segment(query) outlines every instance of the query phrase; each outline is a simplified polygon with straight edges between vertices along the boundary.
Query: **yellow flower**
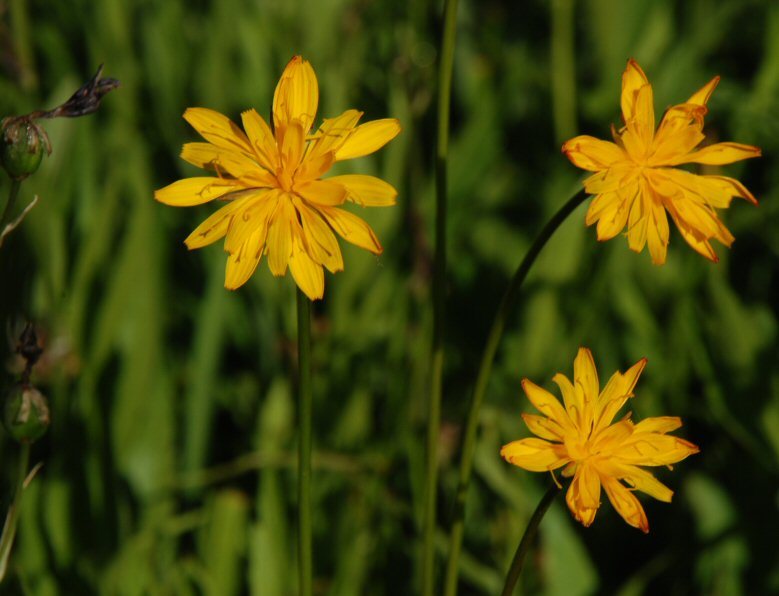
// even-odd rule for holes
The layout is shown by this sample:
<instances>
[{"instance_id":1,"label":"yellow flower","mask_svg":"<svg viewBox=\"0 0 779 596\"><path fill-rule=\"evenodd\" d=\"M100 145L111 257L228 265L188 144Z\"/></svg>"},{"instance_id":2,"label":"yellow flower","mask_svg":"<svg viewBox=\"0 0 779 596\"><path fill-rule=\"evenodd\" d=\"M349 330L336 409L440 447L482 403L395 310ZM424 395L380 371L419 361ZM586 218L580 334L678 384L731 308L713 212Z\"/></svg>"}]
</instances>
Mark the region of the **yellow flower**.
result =
<instances>
[{"instance_id":1,"label":"yellow flower","mask_svg":"<svg viewBox=\"0 0 779 596\"><path fill-rule=\"evenodd\" d=\"M668 108L656 132L652 88L640 66L631 58L623 75L621 104L624 126L617 132L612 125L614 143L587 136L578 136L566 142L561 149L575 166L594 172L584 183L586 192L596 195L586 215L586 225L597 223L597 236L600 241L610 240L626 227L630 250L640 253L647 244L654 264L664 264L669 239L668 212L684 238L693 249L715 263L718 259L708 240L715 239L729 247L735 238L718 218L716 209L728 207L733 197L741 197L757 205L756 199L738 180L720 175L698 175L673 167L684 164L724 165L760 155L760 148L732 142L723 142L696 149L705 137L702 131L707 102L720 79L715 77L685 102Z\"/></svg>"},{"instance_id":2,"label":"yellow flower","mask_svg":"<svg viewBox=\"0 0 779 596\"><path fill-rule=\"evenodd\" d=\"M197 177L180 180L155 192L155 199L171 206L192 206L216 200L228 203L199 225L185 241L189 249L200 248L225 237L224 249L228 254L224 287L234 290L244 284L255 270L263 254L267 254L269 268L274 276L284 276L288 266L298 286L312 300L324 296L324 267L333 273L343 270L343 260L335 232L347 241L378 255L383 251L373 231L364 220L339 207L349 200L363 206L389 206L395 204L397 191L382 179L366 175L342 175L320 179L336 162L363 156L377 151L401 131L397 119L382 119L358 125L362 112L351 109L333 119L325 119L318 131L309 134L315 119L318 103L318 83L311 65L297 55L288 64L276 87L273 103L273 130L253 108L242 113L243 131L225 116L205 108L188 108L183 117L208 141L184 144L181 158L196 166L214 171L217 177Z\"/></svg>"},{"instance_id":3,"label":"yellow flower","mask_svg":"<svg viewBox=\"0 0 779 596\"><path fill-rule=\"evenodd\" d=\"M574 384L560 372L553 377L563 396L564 406L550 393L525 378L521 383L529 400L544 416L521 414L528 428L540 438L527 438L509 443L501 449L502 457L513 464L531 471L551 471L565 466L561 475L573 478L566 496L568 506L574 517L586 527L592 523L600 503L600 495L602 486L612 505L628 524L648 533L648 523L644 510L631 490L640 490L661 501L670 502L673 492L640 466L669 466L699 451L694 444L665 434L682 426L678 417L653 417L634 424L629 414L612 424L615 416L629 398L633 397L633 389L647 361L643 358L624 373L616 372L600 393L598 376L591 352L585 348L580 348L574 363Z\"/></svg>"}]
</instances>

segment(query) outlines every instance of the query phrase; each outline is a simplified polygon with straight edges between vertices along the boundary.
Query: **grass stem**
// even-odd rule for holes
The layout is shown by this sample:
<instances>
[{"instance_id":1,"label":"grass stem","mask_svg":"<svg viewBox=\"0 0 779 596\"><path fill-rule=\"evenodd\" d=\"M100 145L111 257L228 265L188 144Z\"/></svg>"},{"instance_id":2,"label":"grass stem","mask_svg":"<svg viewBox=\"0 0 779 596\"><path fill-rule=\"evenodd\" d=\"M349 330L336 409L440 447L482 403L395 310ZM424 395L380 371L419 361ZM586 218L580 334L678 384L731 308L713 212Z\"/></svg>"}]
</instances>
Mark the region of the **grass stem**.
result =
<instances>
[{"instance_id":1,"label":"grass stem","mask_svg":"<svg viewBox=\"0 0 779 596\"><path fill-rule=\"evenodd\" d=\"M447 207L447 169L452 77L456 32L457 0L444 0L443 25L438 74L437 105L438 126L435 168L436 202L435 235L435 265L433 283L433 331L430 392L428 404L422 550L421 577L423 596L432 596L435 583L435 560L434 539L435 535L438 468L438 444L439 440L444 361L445 299L447 269L446 233Z\"/></svg>"}]
</instances>

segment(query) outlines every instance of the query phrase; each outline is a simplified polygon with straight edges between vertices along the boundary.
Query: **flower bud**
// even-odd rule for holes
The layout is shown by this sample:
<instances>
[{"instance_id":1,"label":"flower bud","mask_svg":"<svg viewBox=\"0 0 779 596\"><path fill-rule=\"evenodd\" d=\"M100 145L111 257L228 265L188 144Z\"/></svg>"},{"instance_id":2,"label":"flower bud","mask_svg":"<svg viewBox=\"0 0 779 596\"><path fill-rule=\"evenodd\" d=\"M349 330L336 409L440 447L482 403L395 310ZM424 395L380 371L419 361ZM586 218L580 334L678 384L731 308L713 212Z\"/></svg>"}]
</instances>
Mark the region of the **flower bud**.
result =
<instances>
[{"instance_id":1,"label":"flower bud","mask_svg":"<svg viewBox=\"0 0 779 596\"><path fill-rule=\"evenodd\" d=\"M10 117L4 119L0 125L2 136L0 140L0 159L3 167L11 178L15 180L22 180L35 172L38 168L42 159L44 150L50 153L49 142L46 132L29 117Z\"/></svg>"},{"instance_id":2,"label":"flower bud","mask_svg":"<svg viewBox=\"0 0 779 596\"><path fill-rule=\"evenodd\" d=\"M17 383L6 392L3 417L3 424L11 436L21 443L32 443L45 434L50 422L50 414L46 397L33 386L29 384Z\"/></svg>"}]
</instances>

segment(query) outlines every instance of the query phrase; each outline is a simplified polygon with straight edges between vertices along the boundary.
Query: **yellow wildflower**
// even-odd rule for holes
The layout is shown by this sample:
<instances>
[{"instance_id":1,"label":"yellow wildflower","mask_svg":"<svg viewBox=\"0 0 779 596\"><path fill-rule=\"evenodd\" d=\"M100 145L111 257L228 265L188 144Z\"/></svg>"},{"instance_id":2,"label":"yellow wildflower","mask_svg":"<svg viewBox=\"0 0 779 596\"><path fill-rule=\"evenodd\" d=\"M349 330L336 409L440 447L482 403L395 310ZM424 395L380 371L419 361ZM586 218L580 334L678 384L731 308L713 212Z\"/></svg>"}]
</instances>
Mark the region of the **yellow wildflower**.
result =
<instances>
[{"instance_id":1,"label":"yellow wildflower","mask_svg":"<svg viewBox=\"0 0 779 596\"><path fill-rule=\"evenodd\" d=\"M332 272L343 271L343 258L334 232L346 240L375 254L381 254L382 248L372 229L365 221L340 207L348 200L364 206L389 206L395 203L397 191L382 179L366 175L342 175L320 179L336 162L363 156L377 151L401 131L397 119L376 120L357 126L363 112L352 109L332 119L326 119L316 133L309 134L315 119L319 96L316 76L309 62L296 55L288 64L276 87L273 103L273 130L253 108L242 113L243 131L223 114L204 108L188 108L183 117L208 141L184 144L181 157L192 164L215 172L217 177L197 177L180 180L155 192L156 200L172 206L191 206L217 200L227 203L196 228L185 241L189 249L200 248L225 237L224 249L228 254L224 287L234 290L244 284L255 270L263 254L267 254L269 268L274 276L284 276L288 266L298 286L312 300L324 296L324 267Z\"/></svg>"},{"instance_id":2,"label":"yellow wildflower","mask_svg":"<svg viewBox=\"0 0 779 596\"><path fill-rule=\"evenodd\" d=\"M540 438L527 438L509 443L501 449L502 457L513 464L531 471L551 471L565 466L561 475L573 478L566 496L568 506L574 517L586 527L592 523L600 503L601 485L616 510L628 524L647 533L649 528L645 512L632 490L640 490L661 501L670 502L673 492L640 466L669 466L699 451L693 443L665 434L680 427L682 423L678 417L653 417L634 424L629 414L612 424L614 417L632 395L634 387L647 362L644 358L624 373L615 372L601 393L597 373L591 352L586 348L580 348L574 363L574 384L560 372L553 377L563 396L564 406L550 393L525 378L521 383L529 400L544 416L521 414L528 428Z\"/></svg>"},{"instance_id":3,"label":"yellow wildflower","mask_svg":"<svg viewBox=\"0 0 779 596\"><path fill-rule=\"evenodd\" d=\"M760 148L732 142L723 142L696 149L706 136L702 132L707 101L720 80L715 77L685 102L668 108L656 132L652 87L640 66L631 58L623 75L621 104L624 126L618 131L612 126L613 143L588 136L578 136L566 142L561 149L575 166L594 172L584 183L586 192L596 195L586 215L586 225L597 223L597 236L600 241L610 240L627 226L629 249L640 253L647 244L653 264L664 264L669 238L668 211L686 242L695 250L715 263L718 259L708 240L714 239L729 247L735 238L718 218L716 209L727 208L734 197L741 197L757 205L755 197L736 179L718 175L698 175L673 167L684 164L724 165L760 155Z\"/></svg>"}]
</instances>

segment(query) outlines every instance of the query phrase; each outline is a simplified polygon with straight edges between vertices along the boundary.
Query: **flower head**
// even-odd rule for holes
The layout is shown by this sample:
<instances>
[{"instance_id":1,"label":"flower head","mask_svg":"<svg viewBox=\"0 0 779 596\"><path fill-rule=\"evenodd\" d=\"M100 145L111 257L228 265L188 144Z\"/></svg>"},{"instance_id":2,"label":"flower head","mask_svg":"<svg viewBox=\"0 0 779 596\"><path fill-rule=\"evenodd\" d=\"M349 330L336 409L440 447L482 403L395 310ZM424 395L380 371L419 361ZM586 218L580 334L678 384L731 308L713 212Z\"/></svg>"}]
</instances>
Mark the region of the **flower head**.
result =
<instances>
[{"instance_id":1,"label":"flower head","mask_svg":"<svg viewBox=\"0 0 779 596\"><path fill-rule=\"evenodd\" d=\"M616 372L601 392L597 373L591 352L585 348L580 348L574 363L574 383L558 372L553 378L563 395L564 407L552 394L524 378L521 384L529 400L544 415L521 414L528 428L540 438L527 438L509 443L501 449L502 457L513 464L531 471L552 471L565 466L561 475L573 478L566 496L568 506L574 517L585 526L591 525L600 504L600 495L602 486L612 505L628 524L648 533L648 522L644 510L632 491L639 490L661 501L670 502L673 492L640 466L669 466L699 451L693 443L665 434L680 427L682 423L678 417L660 417L648 418L636 424L630 420L630 413L615 423L613 418L633 394L633 390L647 360L643 358L624 373Z\"/></svg>"},{"instance_id":2,"label":"flower head","mask_svg":"<svg viewBox=\"0 0 779 596\"><path fill-rule=\"evenodd\" d=\"M684 164L724 165L760 155L760 148L732 142L723 142L696 149L705 137L702 131L707 102L720 79L715 77L685 102L667 109L656 131L652 87L640 66L631 58L623 75L621 103L624 126L618 131L612 127L613 143L588 136L578 136L566 142L561 149L575 166L595 173L584 181L585 191L595 195L586 216L587 225L597 224L597 236L600 241L611 239L627 226L629 249L640 253L647 244L653 264L665 263L669 234L666 211L670 214L683 237L694 250L715 263L718 259L709 241L714 239L729 247L735 238L718 218L716 209L727 208L735 196L757 204L756 198L736 179L718 175L697 175L675 167Z\"/></svg>"},{"instance_id":3,"label":"flower head","mask_svg":"<svg viewBox=\"0 0 779 596\"><path fill-rule=\"evenodd\" d=\"M273 130L253 108L242 113L243 131L225 116L206 108L189 108L183 117L208 141L184 144L181 157L193 165L213 171L217 176L182 179L158 191L154 195L158 201L174 206L192 206L216 200L227 203L193 231L185 241L189 249L200 248L225 237L224 247L228 255L224 287L235 289L244 284L253 273L264 253L273 276L283 276L289 268L298 286L312 300L322 297L324 289L323 267L334 273L344 268L336 233L347 241L378 255L383 249L367 222L340 207L348 200L364 206L387 206L395 204L396 190L383 180L367 175L341 175L320 179L336 162L363 156L377 151L401 131L397 119L384 119L357 125L363 113L353 109L327 120L311 135L318 104L318 83L311 65L297 55L288 64L275 90L273 102Z\"/></svg>"}]
</instances>

